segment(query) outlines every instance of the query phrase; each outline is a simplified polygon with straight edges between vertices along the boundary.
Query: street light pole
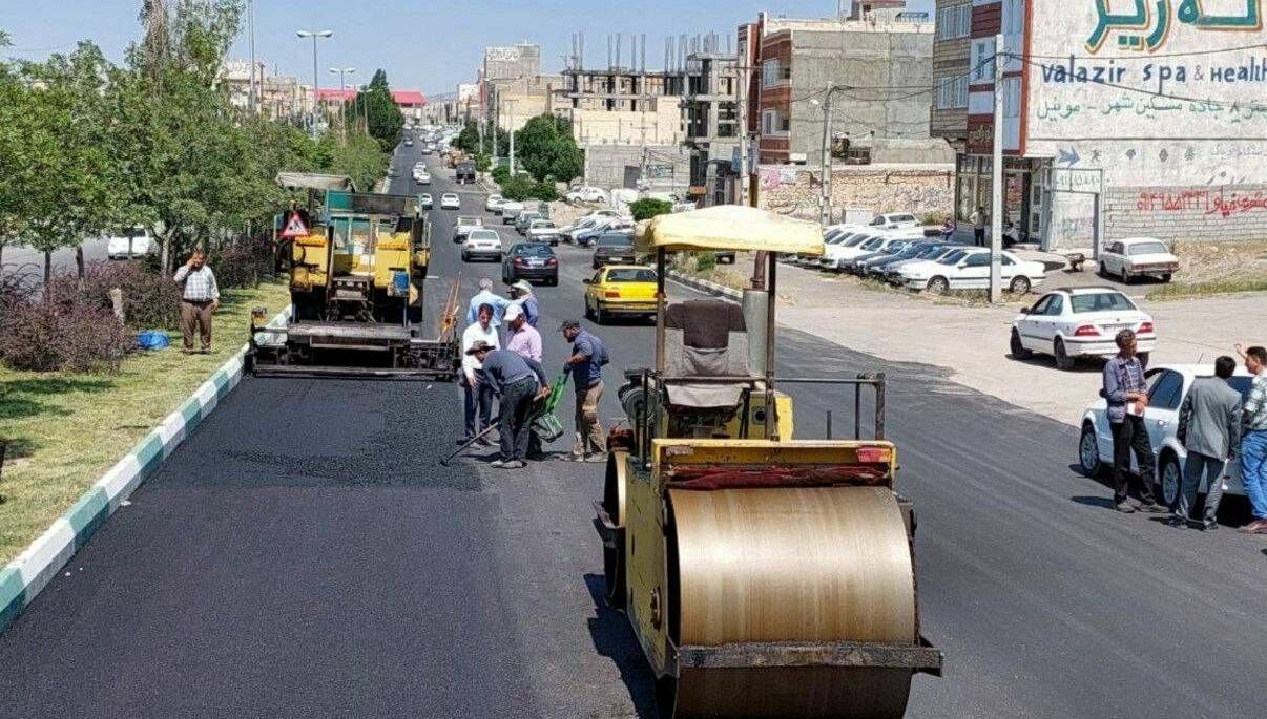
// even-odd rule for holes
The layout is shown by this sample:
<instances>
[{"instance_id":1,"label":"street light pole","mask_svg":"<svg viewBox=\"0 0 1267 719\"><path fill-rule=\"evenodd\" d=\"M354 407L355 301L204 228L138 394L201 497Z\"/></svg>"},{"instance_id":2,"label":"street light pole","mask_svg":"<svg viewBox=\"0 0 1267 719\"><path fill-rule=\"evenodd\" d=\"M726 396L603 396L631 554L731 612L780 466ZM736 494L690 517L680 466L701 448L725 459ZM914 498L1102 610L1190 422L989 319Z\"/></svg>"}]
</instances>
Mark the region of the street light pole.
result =
<instances>
[{"instance_id":1,"label":"street light pole","mask_svg":"<svg viewBox=\"0 0 1267 719\"><path fill-rule=\"evenodd\" d=\"M344 94L346 89L345 82L345 75L355 73L355 67L347 68L330 68L331 74L338 74L340 79L340 131L342 144L346 145L347 136L346 127L346 101Z\"/></svg>"},{"instance_id":2,"label":"street light pole","mask_svg":"<svg viewBox=\"0 0 1267 719\"><path fill-rule=\"evenodd\" d=\"M301 29L296 31L296 36L302 39L313 38L313 103L311 117L311 135L315 141L317 137L317 123L318 91L319 79L318 72L317 41L321 38L330 38L333 34L332 30L310 31Z\"/></svg>"},{"instance_id":3,"label":"street light pole","mask_svg":"<svg viewBox=\"0 0 1267 719\"><path fill-rule=\"evenodd\" d=\"M832 187L831 176L832 172L831 153L832 118L831 107L834 93L845 88L844 86L832 85L827 91L824 101L824 120L822 144L822 150L819 205L820 209L820 223L825 227L831 224L832 216L831 203L832 199L830 194Z\"/></svg>"},{"instance_id":4,"label":"street light pole","mask_svg":"<svg viewBox=\"0 0 1267 719\"><path fill-rule=\"evenodd\" d=\"M990 303L998 303L1001 299L1002 226L1004 209L1002 140L1004 111L1003 88L1003 79L1004 67L1003 54L1004 36L1000 34L995 38L994 69L994 98L992 164L992 192L990 254Z\"/></svg>"},{"instance_id":5,"label":"street light pole","mask_svg":"<svg viewBox=\"0 0 1267 719\"><path fill-rule=\"evenodd\" d=\"M254 23L254 5L253 0L248 0L247 5L248 35L248 39L250 59L250 73L248 97L248 110L251 115L255 115L257 103L257 94L255 80L256 67L255 50Z\"/></svg>"}]
</instances>

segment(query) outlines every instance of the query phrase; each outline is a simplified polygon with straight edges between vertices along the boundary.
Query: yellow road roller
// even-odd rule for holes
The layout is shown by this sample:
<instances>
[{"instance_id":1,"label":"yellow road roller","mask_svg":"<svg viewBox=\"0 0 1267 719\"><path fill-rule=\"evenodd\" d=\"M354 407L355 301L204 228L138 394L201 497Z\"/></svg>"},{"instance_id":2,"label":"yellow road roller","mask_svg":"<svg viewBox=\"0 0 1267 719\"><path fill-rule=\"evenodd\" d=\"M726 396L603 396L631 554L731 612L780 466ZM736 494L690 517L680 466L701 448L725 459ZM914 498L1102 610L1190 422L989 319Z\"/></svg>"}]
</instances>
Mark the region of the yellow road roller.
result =
<instances>
[{"instance_id":1,"label":"yellow road roller","mask_svg":"<svg viewBox=\"0 0 1267 719\"><path fill-rule=\"evenodd\" d=\"M940 674L943 656L921 636L913 555L914 510L894 489L898 448L884 438L884 375L841 378L776 378L774 344L777 253L822 254L823 238L817 225L735 205L654 217L638 240L656 258L659 274L655 367L628 370L618 394L628 421L612 431L602 500L595 503L595 525L603 542L606 601L625 613L657 680L657 699L663 719L877 719L904 716L914 673ZM665 292L666 256L671 252L759 251L766 257L766 290L746 292L743 304L708 299L668 303ZM799 382L841 386L854 397L854 439L795 440L791 398L777 388ZM863 439L863 407L874 410L872 425Z\"/></svg>"}]
</instances>

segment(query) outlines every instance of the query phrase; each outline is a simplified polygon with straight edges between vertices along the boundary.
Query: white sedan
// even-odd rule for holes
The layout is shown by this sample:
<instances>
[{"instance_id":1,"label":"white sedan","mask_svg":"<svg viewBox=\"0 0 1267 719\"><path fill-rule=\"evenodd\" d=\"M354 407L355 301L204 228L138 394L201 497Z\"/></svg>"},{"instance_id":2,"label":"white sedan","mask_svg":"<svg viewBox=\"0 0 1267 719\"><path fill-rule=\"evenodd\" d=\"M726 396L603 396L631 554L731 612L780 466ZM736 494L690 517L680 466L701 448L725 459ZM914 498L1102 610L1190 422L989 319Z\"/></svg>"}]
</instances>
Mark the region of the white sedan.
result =
<instances>
[{"instance_id":1,"label":"white sedan","mask_svg":"<svg viewBox=\"0 0 1267 719\"><path fill-rule=\"evenodd\" d=\"M492 229L476 228L467 233L462 245L461 256L462 261L470 261L477 258L483 258L501 261L503 252L503 245L499 233Z\"/></svg>"},{"instance_id":2,"label":"white sedan","mask_svg":"<svg viewBox=\"0 0 1267 719\"><path fill-rule=\"evenodd\" d=\"M485 205L485 211L490 213L499 211L504 199L500 194L491 194L486 198Z\"/></svg>"},{"instance_id":3,"label":"white sedan","mask_svg":"<svg viewBox=\"0 0 1267 719\"><path fill-rule=\"evenodd\" d=\"M1135 277L1156 276L1166 283L1179 268L1179 259L1169 251L1164 242L1156 238L1136 237L1109 242L1099 255L1098 269L1101 276L1116 276L1125 284Z\"/></svg>"},{"instance_id":4,"label":"white sedan","mask_svg":"<svg viewBox=\"0 0 1267 719\"><path fill-rule=\"evenodd\" d=\"M1164 365L1148 369L1145 374L1148 391L1148 401L1143 418L1152 448L1156 454L1157 477L1145 478L1156 483L1159 501L1170 506L1177 500L1186 452L1177 438L1180 406L1195 378L1214 376L1214 365ZM1113 464L1113 447L1112 432L1106 416L1106 401L1100 398L1084 412L1078 447L1080 470L1089 477L1095 477ZM1244 494L1238 462L1228 462L1223 480L1226 493ZM1228 382L1244 396L1248 394L1251 380L1242 366ZM1131 471L1138 471L1133 452ZM1204 483L1199 491L1207 491Z\"/></svg>"},{"instance_id":5,"label":"white sedan","mask_svg":"<svg viewBox=\"0 0 1267 719\"><path fill-rule=\"evenodd\" d=\"M1155 326L1151 316L1143 312L1125 295L1113 288L1093 288L1057 289L1044 295L1031 307L1022 310L1012 323L1011 348L1013 357L1024 359L1035 353L1051 354L1061 370L1073 369L1077 357L1110 357L1118 353L1115 337L1121 330L1133 330L1138 337L1140 358L1145 365L1156 344Z\"/></svg>"},{"instance_id":6,"label":"white sedan","mask_svg":"<svg viewBox=\"0 0 1267 719\"><path fill-rule=\"evenodd\" d=\"M986 248L969 248L951 254L933 262L917 262L899 269L898 281L901 286L916 290L925 290L939 294L954 290L972 290L989 289L991 269L990 250ZM1001 282L1013 294L1025 294L1045 281L1045 268L1041 262L1022 260L1005 250L1001 255Z\"/></svg>"},{"instance_id":7,"label":"white sedan","mask_svg":"<svg viewBox=\"0 0 1267 719\"><path fill-rule=\"evenodd\" d=\"M461 203L459 196L454 193L445 193L441 195L440 202L440 208L443 210L459 210Z\"/></svg>"}]
</instances>

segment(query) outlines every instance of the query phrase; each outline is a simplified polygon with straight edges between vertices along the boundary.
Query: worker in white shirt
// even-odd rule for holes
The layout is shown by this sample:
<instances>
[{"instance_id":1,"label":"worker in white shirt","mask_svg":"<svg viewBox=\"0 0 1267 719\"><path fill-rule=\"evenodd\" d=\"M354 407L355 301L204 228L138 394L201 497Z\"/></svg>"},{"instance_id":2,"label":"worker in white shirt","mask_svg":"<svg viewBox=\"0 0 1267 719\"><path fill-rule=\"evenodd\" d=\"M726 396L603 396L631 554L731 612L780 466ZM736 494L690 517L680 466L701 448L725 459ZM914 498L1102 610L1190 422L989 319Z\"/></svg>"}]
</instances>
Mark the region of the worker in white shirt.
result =
<instances>
[{"instance_id":1,"label":"worker in white shirt","mask_svg":"<svg viewBox=\"0 0 1267 719\"><path fill-rule=\"evenodd\" d=\"M481 368L481 362L469 351L480 341L500 350L500 343L497 329L492 323L495 311L491 302L478 305L476 321L468 326L462 335L462 362L459 383L463 387L465 437L456 441L459 445L468 442L491 424L493 397L493 388L486 383L480 381L477 373ZM492 442L486 438L481 443L491 446Z\"/></svg>"}]
</instances>

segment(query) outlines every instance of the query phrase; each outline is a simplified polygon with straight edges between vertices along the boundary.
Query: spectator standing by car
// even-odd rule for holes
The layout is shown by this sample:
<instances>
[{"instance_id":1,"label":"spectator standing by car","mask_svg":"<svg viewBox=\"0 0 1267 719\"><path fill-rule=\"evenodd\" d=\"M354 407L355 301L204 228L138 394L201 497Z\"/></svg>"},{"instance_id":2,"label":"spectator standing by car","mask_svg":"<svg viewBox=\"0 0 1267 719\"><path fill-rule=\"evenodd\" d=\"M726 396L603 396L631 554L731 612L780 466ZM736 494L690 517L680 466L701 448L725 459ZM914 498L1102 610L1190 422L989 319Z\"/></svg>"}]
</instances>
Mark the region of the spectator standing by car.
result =
<instances>
[{"instance_id":1,"label":"spectator standing by car","mask_svg":"<svg viewBox=\"0 0 1267 719\"><path fill-rule=\"evenodd\" d=\"M986 215L983 206L979 206L970 216L969 221L973 224L974 230L974 244L977 246L985 246L985 235Z\"/></svg>"},{"instance_id":2,"label":"spectator standing by car","mask_svg":"<svg viewBox=\"0 0 1267 719\"><path fill-rule=\"evenodd\" d=\"M1114 445L1114 470L1115 508L1122 513L1136 512L1136 507L1130 503L1128 474L1132 449L1135 454L1139 472L1142 508L1151 512L1162 512L1166 510L1155 502L1152 484L1155 473L1155 461L1143 417L1148 399L1143 367L1137 356L1137 337L1132 330L1121 330L1115 338L1120 353L1105 364L1102 375L1102 394L1107 404L1107 416L1111 425Z\"/></svg>"},{"instance_id":3,"label":"spectator standing by car","mask_svg":"<svg viewBox=\"0 0 1267 719\"><path fill-rule=\"evenodd\" d=\"M205 254L200 250L194 250L186 264L179 269L172 278L175 282L183 285L181 308L181 322L183 338L182 352L187 355L193 352L193 338L196 330L200 335L200 353L209 354L211 350L212 332L212 313L220 307L220 295L214 274L206 264Z\"/></svg>"},{"instance_id":4,"label":"spectator standing by car","mask_svg":"<svg viewBox=\"0 0 1267 719\"><path fill-rule=\"evenodd\" d=\"M1240 454L1241 458L1242 480L1250 504L1253 517L1251 522L1243 528L1243 532L1267 535L1267 348L1257 345L1244 350L1245 366L1253 377L1249 393L1243 408L1243 435Z\"/></svg>"},{"instance_id":5,"label":"spectator standing by car","mask_svg":"<svg viewBox=\"0 0 1267 719\"><path fill-rule=\"evenodd\" d=\"M1228 384L1237 364L1232 357L1222 356L1215 361L1215 377L1200 377L1193 382L1181 406L1177 437L1187 451L1181 490L1176 510L1169 523L1176 526L1186 526L1190 519L1190 511L1203 477L1207 483L1208 490L1201 528L1208 531L1217 528L1217 514L1222 495L1224 467L1241 440L1242 400L1240 393Z\"/></svg>"},{"instance_id":6,"label":"spectator standing by car","mask_svg":"<svg viewBox=\"0 0 1267 719\"><path fill-rule=\"evenodd\" d=\"M605 461L606 444L598 412L603 390L601 367L609 362L604 343L597 337L582 329L577 320L567 320L561 324L560 329L566 340L573 343L572 355L565 361L564 372L570 371L575 382L576 402L576 445L569 459L573 461L589 462Z\"/></svg>"},{"instance_id":7,"label":"spectator standing by car","mask_svg":"<svg viewBox=\"0 0 1267 719\"><path fill-rule=\"evenodd\" d=\"M510 293L512 297L512 302L518 304L522 307L526 321L533 328L537 327L539 319L539 302L534 293L532 286L528 281L521 279L510 285Z\"/></svg>"},{"instance_id":8,"label":"spectator standing by car","mask_svg":"<svg viewBox=\"0 0 1267 719\"><path fill-rule=\"evenodd\" d=\"M492 387L480 381L478 372L481 368L480 360L470 351L479 343L485 343L496 349L500 347L497 329L492 324L494 309L490 303L484 303L477 308L477 320L463 331L462 344L463 356L459 383L464 389L464 410L465 438L457 440L459 445L468 442L491 424L492 396ZM490 443L485 439L485 445Z\"/></svg>"},{"instance_id":9,"label":"spectator standing by car","mask_svg":"<svg viewBox=\"0 0 1267 719\"><path fill-rule=\"evenodd\" d=\"M505 308L509 304L509 300L493 292L494 282L489 278L482 278L479 283L480 292L473 296L469 304L466 322L470 325L477 323L479 308L485 304L489 304L493 309L493 314L491 326L495 328L500 327Z\"/></svg>"},{"instance_id":10,"label":"spectator standing by car","mask_svg":"<svg viewBox=\"0 0 1267 719\"><path fill-rule=\"evenodd\" d=\"M499 350L493 345L480 340L463 355L474 357L481 365L479 372L479 383L490 387L499 398L499 426L500 458L490 463L493 468L516 469L524 467L529 441L529 423L534 401L549 396L550 390L540 363L526 359L509 350Z\"/></svg>"}]
</instances>

